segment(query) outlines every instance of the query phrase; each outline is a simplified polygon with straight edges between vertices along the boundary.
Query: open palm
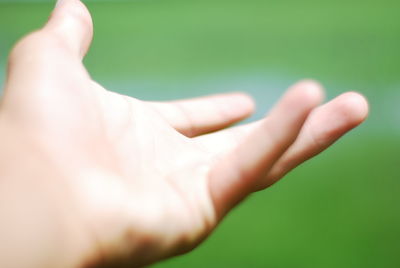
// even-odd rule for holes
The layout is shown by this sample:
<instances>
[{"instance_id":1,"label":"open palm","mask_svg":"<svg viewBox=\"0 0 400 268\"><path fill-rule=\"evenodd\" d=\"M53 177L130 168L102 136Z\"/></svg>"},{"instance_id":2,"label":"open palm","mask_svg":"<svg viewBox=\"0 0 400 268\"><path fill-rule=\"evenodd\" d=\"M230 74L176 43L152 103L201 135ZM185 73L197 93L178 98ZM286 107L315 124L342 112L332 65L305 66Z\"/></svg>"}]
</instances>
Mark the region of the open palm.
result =
<instances>
[{"instance_id":1,"label":"open palm","mask_svg":"<svg viewBox=\"0 0 400 268\"><path fill-rule=\"evenodd\" d=\"M363 97L355 93L346 93L316 109L322 100L322 89L314 81L303 81L293 86L282 98L268 116L259 122L232 128L224 129L251 114L254 105L248 96L238 93L218 95L190 100L160 103L142 101L105 90L91 79L82 64L82 58L88 49L92 36L91 16L79 0L66 0L59 5L44 28L28 36L18 43L11 55L9 73L1 108L1 125L11 129L35 147L43 159L48 159L53 169L63 175L56 179L60 186L56 189L73 204L81 223L88 241L91 263L112 263L144 265L192 249L208 235L228 211L252 192L268 187L296 166L319 153L348 131L365 120L368 108Z\"/></svg>"}]
</instances>

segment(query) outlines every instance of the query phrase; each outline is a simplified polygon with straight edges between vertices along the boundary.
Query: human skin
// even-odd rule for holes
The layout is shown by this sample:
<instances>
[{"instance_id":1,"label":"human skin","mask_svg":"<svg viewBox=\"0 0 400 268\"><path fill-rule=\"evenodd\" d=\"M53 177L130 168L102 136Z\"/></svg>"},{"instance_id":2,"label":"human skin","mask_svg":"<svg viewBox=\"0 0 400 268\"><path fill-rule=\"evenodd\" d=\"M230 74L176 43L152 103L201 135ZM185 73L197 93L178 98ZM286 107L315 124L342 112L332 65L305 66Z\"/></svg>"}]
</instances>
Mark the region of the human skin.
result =
<instances>
[{"instance_id":1,"label":"human skin","mask_svg":"<svg viewBox=\"0 0 400 268\"><path fill-rule=\"evenodd\" d=\"M363 96L353 92L344 93L322 106L323 90L317 82L306 80L297 83L289 89L264 119L247 125L225 128L251 115L254 108L251 98L243 93L217 95L182 101L163 102L146 102L106 90L91 79L82 62L91 42L93 29L89 12L79 0L61 0L43 28L24 37L10 53L6 84L0 106L0 245L0 267L23 268L139 267L191 250L204 240L231 209L253 192L267 188L295 167L326 149L344 134L364 121L368 112L368 105Z\"/></svg>"}]
</instances>

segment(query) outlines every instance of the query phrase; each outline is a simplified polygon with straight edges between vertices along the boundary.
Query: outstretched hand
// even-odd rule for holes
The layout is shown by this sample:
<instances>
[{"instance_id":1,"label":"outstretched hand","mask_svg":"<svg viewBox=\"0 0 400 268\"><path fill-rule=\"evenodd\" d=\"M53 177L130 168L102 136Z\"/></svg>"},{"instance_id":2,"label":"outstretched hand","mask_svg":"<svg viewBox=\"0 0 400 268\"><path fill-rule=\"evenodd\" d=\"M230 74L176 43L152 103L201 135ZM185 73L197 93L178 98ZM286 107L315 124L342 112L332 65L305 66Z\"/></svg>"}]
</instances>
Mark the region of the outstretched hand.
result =
<instances>
[{"instance_id":1,"label":"outstretched hand","mask_svg":"<svg viewBox=\"0 0 400 268\"><path fill-rule=\"evenodd\" d=\"M31 209L33 217L57 218L54 224L62 222L56 235L69 234L64 240L64 263L57 257L49 267L70 267L84 265L130 264L140 266L190 250L208 236L229 210L253 192L268 187L298 165L319 153L366 118L368 106L364 98L356 93L346 93L321 106L323 92L319 84L309 80L300 82L290 88L267 116L258 122L225 129L250 115L253 110L252 100L244 94L234 93L173 102L147 102L108 91L92 80L82 64L82 60L89 47L92 37L92 21L86 8L79 0L65 0L60 2L44 28L27 36L16 45L10 56L8 75L0 110L0 128L5 149L1 153L2 177L11 177L14 191L32 184L32 191L24 190L20 201L28 209L32 203L43 202L43 207ZM14 158L25 164L22 168L12 169Z\"/></svg>"}]
</instances>

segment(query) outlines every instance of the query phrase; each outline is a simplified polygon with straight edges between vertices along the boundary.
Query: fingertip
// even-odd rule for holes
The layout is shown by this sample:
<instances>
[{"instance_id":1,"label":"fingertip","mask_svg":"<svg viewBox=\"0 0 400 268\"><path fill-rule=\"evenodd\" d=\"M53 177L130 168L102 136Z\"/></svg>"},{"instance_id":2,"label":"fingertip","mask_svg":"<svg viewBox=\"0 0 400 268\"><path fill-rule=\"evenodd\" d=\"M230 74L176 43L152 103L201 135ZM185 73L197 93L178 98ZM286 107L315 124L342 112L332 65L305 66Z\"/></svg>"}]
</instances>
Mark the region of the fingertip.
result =
<instances>
[{"instance_id":1,"label":"fingertip","mask_svg":"<svg viewBox=\"0 0 400 268\"><path fill-rule=\"evenodd\" d=\"M309 112L316 107L323 101L324 97L324 91L322 86L317 82L313 80L302 80L290 87L289 91L285 94L284 99L286 109L294 109L299 108L302 110Z\"/></svg>"},{"instance_id":2,"label":"fingertip","mask_svg":"<svg viewBox=\"0 0 400 268\"><path fill-rule=\"evenodd\" d=\"M253 114L255 110L255 106L256 107L254 99L248 94L244 92L233 92L235 93L231 93L231 96L234 100L234 106L238 109L244 112L247 116Z\"/></svg>"},{"instance_id":3,"label":"fingertip","mask_svg":"<svg viewBox=\"0 0 400 268\"><path fill-rule=\"evenodd\" d=\"M216 106L218 112L221 118L228 119L232 123L239 121L248 117L253 113L255 109L255 105L254 101L251 96L243 92L234 92L228 93L223 94L215 95L208 99L212 100L213 105Z\"/></svg>"},{"instance_id":4,"label":"fingertip","mask_svg":"<svg viewBox=\"0 0 400 268\"><path fill-rule=\"evenodd\" d=\"M349 121L351 123L355 126L360 124L364 121L365 121L368 116L369 112L369 105L367 100L366 97L361 94L357 92L351 91L352 92L347 92L343 94L340 96L342 109Z\"/></svg>"},{"instance_id":5,"label":"fingertip","mask_svg":"<svg viewBox=\"0 0 400 268\"><path fill-rule=\"evenodd\" d=\"M313 87L322 89L323 88L322 84L318 81L313 79L301 79L303 80L299 80L295 85L307 85Z\"/></svg>"},{"instance_id":6,"label":"fingertip","mask_svg":"<svg viewBox=\"0 0 400 268\"><path fill-rule=\"evenodd\" d=\"M324 100L325 96L324 89L322 85L318 82L315 80L309 79L305 79L296 83L294 87L298 88L301 92L303 100L309 102L311 105L316 106L318 105Z\"/></svg>"}]
</instances>

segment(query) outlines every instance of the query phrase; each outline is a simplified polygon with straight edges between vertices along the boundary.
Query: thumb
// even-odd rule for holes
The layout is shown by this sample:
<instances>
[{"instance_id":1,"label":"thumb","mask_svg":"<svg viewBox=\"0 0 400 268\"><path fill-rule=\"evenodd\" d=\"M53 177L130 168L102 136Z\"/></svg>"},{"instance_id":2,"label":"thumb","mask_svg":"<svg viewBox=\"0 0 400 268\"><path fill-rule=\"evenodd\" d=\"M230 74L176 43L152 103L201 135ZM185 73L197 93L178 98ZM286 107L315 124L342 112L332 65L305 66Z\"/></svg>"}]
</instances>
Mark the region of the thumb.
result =
<instances>
[{"instance_id":1,"label":"thumb","mask_svg":"<svg viewBox=\"0 0 400 268\"><path fill-rule=\"evenodd\" d=\"M85 5L79 0L58 0L55 8L48 22L42 31L48 31L56 34L67 47L83 59L90 46L93 36L93 25L91 16Z\"/></svg>"},{"instance_id":2,"label":"thumb","mask_svg":"<svg viewBox=\"0 0 400 268\"><path fill-rule=\"evenodd\" d=\"M64 74L66 64L70 64L68 68L74 68L77 70L82 70L82 64L78 65L88 50L93 36L93 26L91 16L84 4L78 0L59 0L46 25L41 29L29 34L20 40L14 47L10 53L8 61L7 78L6 88L25 88L27 86L21 86L21 77L25 81L29 80L38 82L40 77L48 78L53 77L55 73Z\"/></svg>"}]
</instances>

